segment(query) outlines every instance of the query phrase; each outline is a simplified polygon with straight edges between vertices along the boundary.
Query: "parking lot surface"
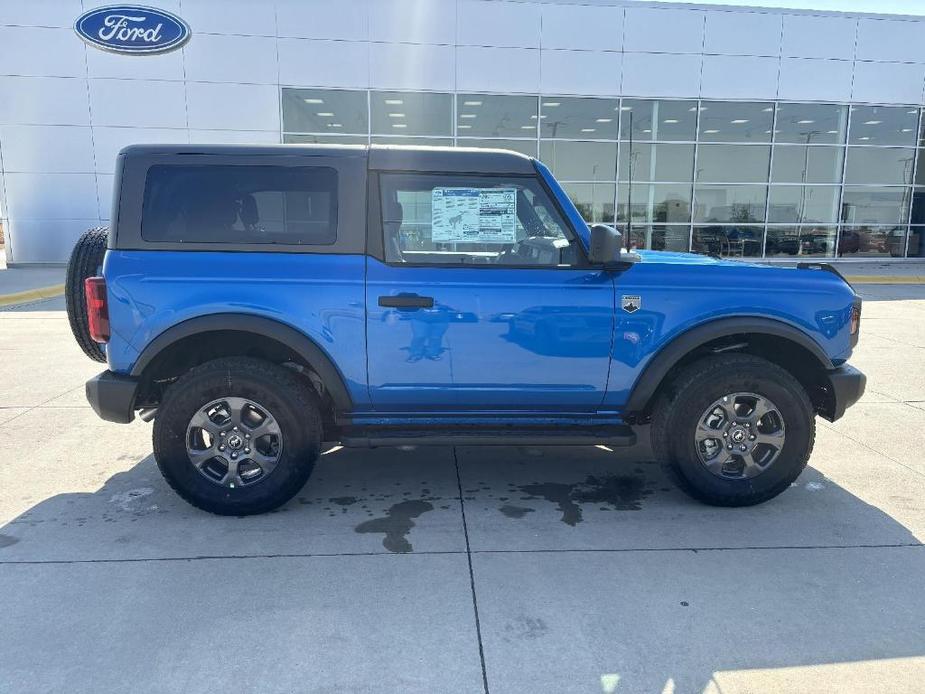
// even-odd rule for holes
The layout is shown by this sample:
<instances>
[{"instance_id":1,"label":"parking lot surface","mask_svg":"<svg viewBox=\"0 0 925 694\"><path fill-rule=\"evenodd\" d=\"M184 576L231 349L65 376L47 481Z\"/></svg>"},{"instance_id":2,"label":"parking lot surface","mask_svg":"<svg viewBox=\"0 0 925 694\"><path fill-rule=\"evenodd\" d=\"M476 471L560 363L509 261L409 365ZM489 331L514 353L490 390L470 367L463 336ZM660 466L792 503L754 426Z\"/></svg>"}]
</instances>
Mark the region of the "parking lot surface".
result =
<instances>
[{"instance_id":1,"label":"parking lot surface","mask_svg":"<svg viewBox=\"0 0 925 694\"><path fill-rule=\"evenodd\" d=\"M249 518L212 517L185 504L162 481L151 454L150 424L115 425L98 420L83 398L83 382L102 368L84 357L70 336L61 298L0 311L0 593L5 610L0 625L0 692L613 692L914 691L925 681L925 548L925 286L866 286L861 342L852 363L868 374L868 393L835 425L819 420L816 446L808 468L791 489L765 505L746 509L713 509L688 499L642 445L634 449L501 447L350 450L330 446L308 484L293 502L275 513Z\"/></svg>"}]
</instances>

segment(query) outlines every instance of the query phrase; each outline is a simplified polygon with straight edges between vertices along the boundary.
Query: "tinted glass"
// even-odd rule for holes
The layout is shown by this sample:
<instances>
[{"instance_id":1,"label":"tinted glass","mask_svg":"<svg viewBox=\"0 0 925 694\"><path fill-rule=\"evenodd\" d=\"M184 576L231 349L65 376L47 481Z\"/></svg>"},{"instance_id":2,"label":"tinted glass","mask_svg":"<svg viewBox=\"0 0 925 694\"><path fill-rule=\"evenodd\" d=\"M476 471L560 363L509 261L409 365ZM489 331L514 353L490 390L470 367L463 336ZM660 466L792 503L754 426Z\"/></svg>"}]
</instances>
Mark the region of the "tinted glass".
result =
<instances>
[{"instance_id":1,"label":"tinted glass","mask_svg":"<svg viewBox=\"0 0 925 694\"><path fill-rule=\"evenodd\" d=\"M664 144L632 143L626 142L621 145L620 158L619 181L691 181L693 176L694 144Z\"/></svg>"},{"instance_id":2,"label":"tinted glass","mask_svg":"<svg viewBox=\"0 0 925 694\"><path fill-rule=\"evenodd\" d=\"M492 177L446 174L399 174L385 173L380 176L381 206L385 254L388 262L436 265L461 265L553 266L573 263L575 258L564 221L536 179L531 177Z\"/></svg>"},{"instance_id":3,"label":"tinted glass","mask_svg":"<svg viewBox=\"0 0 925 694\"><path fill-rule=\"evenodd\" d=\"M541 141L540 148L540 159L548 165L558 179L580 181L614 180L617 151L617 143L597 142Z\"/></svg>"},{"instance_id":4,"label":"tinted glass","mask_svg":"<svg viewBox=\"0 0 925 694\"><path fill-rule=\"evenodd\" d=\"M764 222L767 186L751 185L697 185L695 189L696 204L694 210L694 221L715 222Z\"/></svg>"},{"instance_id":5,"label":"tinted glass","mask_svg":"<svg viewBox=\"0 0 925 694\"><path fill-rule=\"evenodd\" d=\"M761 255L762 249L764 228L760 226L748 225L715 225L711 226L694 226L692 240L692 251L700 253L704 253L726 257L756 257Z\"/></svg>"},{"instance_id":6,"label":"tinted glass","mask_svg":"<svg viewBox=\"0 0 925 694\"><path fill-rule=\"evenodd\" d=\"M630 248L687 252L689 248L690 236L690 226L684 225L638 224L634 223L628 230L625 224L620 227L622 233L628 235Z\"/></svg>"},{"instance_id":7,"label":"tinted glass","mask_svg":"<svg viewBox=\"0 0 925 694\"><path fill-rule=\"evenodd\" d=\"M561 185L586 222L612 224L614 220L614 208L615 188L614 184L586 184L566 183Z\"/></svg>"},{"instance_id":8,"label":"tinted glass","mask_svg":"<svg viewBox=\"0 0 925 694\"><path fill-rule=\"evenodd\" d=\"M302 134L297 134L285 133L283 136L283 143L322 144L347 145L358 145L363 146L367 144L368 140L367 136L355 136L351 135L343 136Z\"/></svg>"},{"instance_id":9,"label":"tinted glass","mask_svg":"<svg viewBox=\"0 0 925 694\"><path fill-rule=\"evenodd\" d=\"M900 224L906 222L911 188L901 187L850 187L846 186L843 193L841 216L841 221L851 224Z\"/></svg>"},{"instance_id":10,"label":"tinted glass","mask_svg":"<svg viewBox=\"0 0 925 694\"><path fill-rule=\"evenodd\" d=\"M841 226L838 248L838 255L845 257L902 257L906 239L906 226L884 226L866 225L848 226Z\"/></svg>"},{"instance_id":11,"label":"tinted glass","mask_svg":"<svg viewBox=\"0 0 925 694\"><path fill-rule=\"evenodd\" d=\"M899 184L911 183L916 150L909 148L863 147L848 147L847 159L845 171L845 183Z\"/></svg>"},{"instance_id":12,"label":"tinted glass","mask_svg":"<svg viewBox=\"0 0 925 694\"><path fill-rule=\"evenodd\" d=\"M835 223L838 218L837 211L840 190L838 186L786 186L776 185L769 188L768 223Z\"/></svg>"},{"instance_id":13,"label":"tinted glass","mask_svg":"<svg viewBox=\"0 0 925 694\"><path fill-rule=\"evenodd\" d=\"M706 182L766 182L768 178L770 150L769 146L737 145L724 145L706 144L700 146L698 153L696 180Z\"/></svg>"},{"instance_id":14,"label":"tinted glass","mask_svg":"<svg viewBox=\"0 0 925 694\"><path fill-rule=\"evenodd\" d=\"M372 133L383 135L407 135L452 136L453 106L453 98L451 94L432 93L389 92L372 91L370 95L370 106Z\"/></svg>"},{"instance_id":15,"label":"tinted glass","mask_svg":"<svg viewBox=\"0 0 925 694\"><path fill-rule=\"evenodd\" d=\"M336 237L337 209L337 174L333 168L313 167L203 165L176 166L157 165L148 169L142 212L142 236L146 241L245 244L333 244Z\"/></svg>"},{"instance_id":16,"label":"tinted glass","mask_svg":"<svg viewBox=\"0 0 925 694\"><path fill-rule=\"evenodd\" d=\"M624 99L621 106L621 125L620 136L622 140L645 141L694 141L696 131L696 102L688 101L668 101Z\"/></svg>"},{"instance_id":17,"label":"tinted glass","mask_svg":"<svg viewBox=\"0 0 925 694\"><path fill-rule=\"evenodd\" d=\"M773 157L771 173L771 180L775 182L802 183L836 183L841 181L844 148L838 147L783 145L776 145L773 149Z\"/></svg>"},{"instance_id":18,"label":"tinted glass","mask_svg":"<svg viewBox=\"0 0 925 694\"><path fill-rule=\"evenodd\" d=\"M918 124L918 109L905 107L863 106L852 106L851 111L850 132L849 143L867 145L914 145L916 141L916 128Z\"/></svg>"},{"instance_id":19,"label":"tinted glass","mask_svg":"<svg viewBox=\"0 0 925 694\"><path fill-rule=\"evenodd\" d=\"M289 89L285 87L282 91L282 106L283 128L284 132L303 132L341 134L367 134L369 129L367 98L367 91Z\"/></svg>"},{"instance_id":20,"label":"tinted glass","mask_svg":"<svg viewBox=\"0 0 925 694\"><path fill-rule=\"evenodd\" d=\"M831 257L835 255L836 226L820 226L768 226L765 252L768 257L805 256L812 256Z\"/></svg>"},{"instance_id":21,"label":"tinted glass","mask_svg":"<svg viewBox=\"0 0 925 694\"><path fill-rule=\"evenodd\" d=\"M691 218L691 184L620 184L618 193L619 199L618 220L627 221L631 209L633 222L648 222L677 223L689 222Z\"/></svg>"},{"instance_id":22,"label":"tinted glass","mask_svg":"<svg viewBox=\"0 0 925 694\"><path fill-rule=\"evenodd\" d=\"M699 132L701 141L712 142L769 142L771 138L771 131L773 120L773 105L769 103L741 102L702 102L700 116Z\"/></svg>"},{"instance_id":23,"label":"tinted glass","mask_svg":"<svg viewBox=\"0 0 925 694\"><path fill-rule=\"evenodd\" d=\"M908 257L913 257L920 258L925 257L925 227L917 226L912 226L909 231L908 248Z\"/></svg>"},{"instance_id":24,"label":"tinted glass","mask_svg":"<svg viewBox=\"0 0 925 694\"><path fill-rule=\"evenodd\" d=\"M547 138L616 139L618 134L619 112L619 100L584 98L553 98L545 97L540 101L540 133L542 137Z\"/></svg>"},{"instance_id":25,"label":"tinted glass","mask_svg":"<svg viewBox=\"0 0 925 694\"><path fill-rule=\"evenodd\" d=\"M487 137L537 137L538 99L532 96L506 96L475 94L458 94L457 99L457 132L458 136Z\"/></svg>"},{"instance_id":26,"label":"tinted glass","mask_svg":"<svg viewBox=\"0 0 925 694\"><path fill-rule=\"evenodd\" d=\"M512 150L530 156L535 157L537 153L537 145L535 140L488 139L472 139L459 137L457 143L457 147L469 147Z\"/></svg>"},{"instance_id":27,"label":"tinted glass","mask_svg":"<svg viewBox=\"0 0 925 694\"><path fill-rule=\"evenodd\" d=\"M777 119L775 129L775 141L781 143L832 144L840 144L844 142L847 122L847 107L842 105L780 103L777 108Z\"/></svg>"},{"instance_id":28,"label":"tinted glass","mask_svg":"<svg viewBox=\"0 0 925 694\"><path fill-rule=\"evenodd\" d=\"M697 102L687 101L663 101L623 99L621 109L620 139L624 140L645 141L692 141L695 139Z\"/></svg>"},{"instance_id":29,"label":"tinted glass","mask_svg":"<svg viewBox=\"0 0 925 694\"><path fill-rule=\"evenodd\" d=\"M374 135L371 139L372 144L401 145L424 146L438 147L447 146L453 146L453 142L452 138L435 138L413 137L391 137Z\"/></svg>"}]
</instances>

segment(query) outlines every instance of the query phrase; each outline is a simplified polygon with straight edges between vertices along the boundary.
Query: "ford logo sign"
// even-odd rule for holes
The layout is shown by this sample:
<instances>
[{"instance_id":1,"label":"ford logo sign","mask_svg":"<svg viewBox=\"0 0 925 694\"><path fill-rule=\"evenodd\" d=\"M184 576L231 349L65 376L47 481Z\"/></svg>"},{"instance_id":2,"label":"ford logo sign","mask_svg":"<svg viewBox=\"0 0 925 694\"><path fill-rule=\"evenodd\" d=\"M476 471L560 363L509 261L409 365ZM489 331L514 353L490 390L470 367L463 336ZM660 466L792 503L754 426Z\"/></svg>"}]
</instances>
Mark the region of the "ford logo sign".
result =
<instances>
[{"instance_id":1,"label":"ford logo sign","mask_svg":"<svg viewBox=\"0 0 925 694\"><path fill-rule=\"evenodd\" d=\"M134 5L118 5L93 9L80 16L74 26L76 33L87 43L103 50L128 54L151 54L167 52L182 46L190 37L190 28L182 19L164 10Z\"/></svg>"}]
</instances>

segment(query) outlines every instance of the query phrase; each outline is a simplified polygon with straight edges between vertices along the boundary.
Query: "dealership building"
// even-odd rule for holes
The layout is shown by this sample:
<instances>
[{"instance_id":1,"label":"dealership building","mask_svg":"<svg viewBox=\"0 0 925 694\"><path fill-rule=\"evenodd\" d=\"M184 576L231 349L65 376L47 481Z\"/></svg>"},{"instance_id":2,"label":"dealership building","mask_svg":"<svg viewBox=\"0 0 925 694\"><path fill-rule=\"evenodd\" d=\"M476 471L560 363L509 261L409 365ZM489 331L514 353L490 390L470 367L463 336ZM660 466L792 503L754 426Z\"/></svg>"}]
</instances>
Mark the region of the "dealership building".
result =
<instances>
[{"instance_id":1,"label":"dealership building","mask_svg":"<svg viewBox=\"0 0 925 694\"><path fill-rule=\"evenodd\" d=\"M4 0L0 5L0 214L8 263L63 263L82 230L110 221L116 153L131 143L370 143L502 147L536 156L549 165L588 221L616 224L636 247L704 252L739 258L913 258L925 256L925 161L921 156L925 78L925 18L617 0L263 0L145 0L181 20L189 35L165 53L130 54L86 41L74 23L102 3L86 0Z\"/></svg>"}]
</instances>

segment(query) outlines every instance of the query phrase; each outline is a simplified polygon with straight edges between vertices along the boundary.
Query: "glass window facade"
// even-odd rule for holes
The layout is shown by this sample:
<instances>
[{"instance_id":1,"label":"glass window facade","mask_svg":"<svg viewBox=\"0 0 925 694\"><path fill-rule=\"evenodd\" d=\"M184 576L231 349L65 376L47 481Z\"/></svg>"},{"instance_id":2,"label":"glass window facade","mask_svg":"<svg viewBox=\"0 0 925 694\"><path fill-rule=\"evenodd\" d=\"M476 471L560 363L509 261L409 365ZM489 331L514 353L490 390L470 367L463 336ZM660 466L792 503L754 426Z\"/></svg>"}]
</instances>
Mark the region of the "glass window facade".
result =
<instances>
[{"instance_id":1,"label":"glass window facade","mask_svg":"<svg viewBox=\"0 0 925 694\"><path fill-rule=\"evenodd\" d=\"M587 221L616 224L634 247L711 253L731 257L925 257L925 123L917 107L778 102L582 98L553 96L283 88L281 95L284 142L417 144L505 148L538 157L549 166Z\"/></svg>"}]
</instances>

